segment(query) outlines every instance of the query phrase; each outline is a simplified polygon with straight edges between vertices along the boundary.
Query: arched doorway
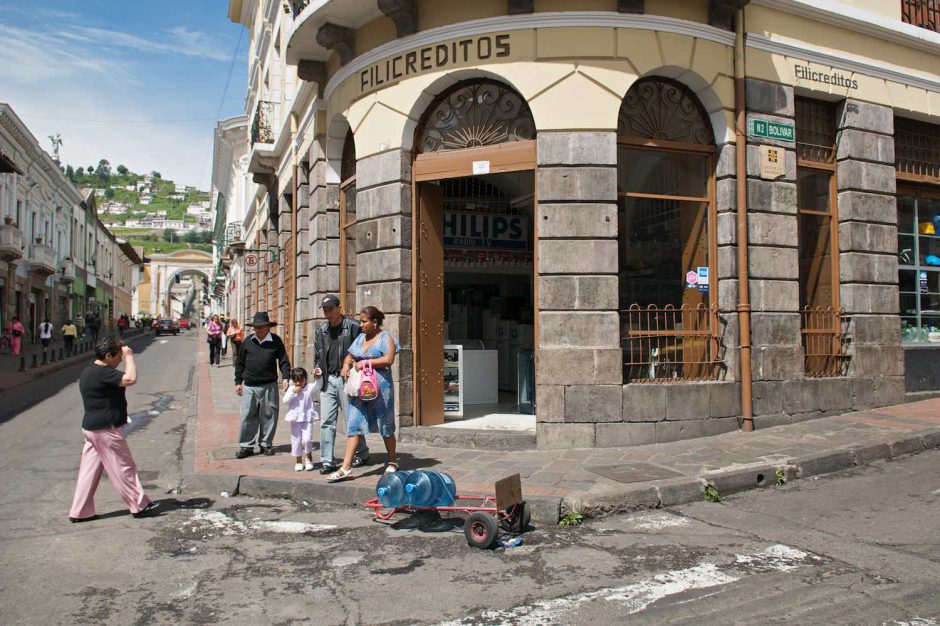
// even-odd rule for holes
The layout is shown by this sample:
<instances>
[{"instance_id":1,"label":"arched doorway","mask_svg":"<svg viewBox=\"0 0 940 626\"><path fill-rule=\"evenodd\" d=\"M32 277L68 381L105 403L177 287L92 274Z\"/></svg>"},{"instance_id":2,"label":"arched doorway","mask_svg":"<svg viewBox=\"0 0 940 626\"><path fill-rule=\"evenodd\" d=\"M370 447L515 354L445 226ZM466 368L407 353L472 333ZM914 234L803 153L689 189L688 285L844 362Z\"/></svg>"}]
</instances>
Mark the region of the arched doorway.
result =
<instances>
[{"instance_id":1,"label":"arched doorway","mask_svg":"<svg viewBox=\"0 0 940 626\"><path fill-rule=\"evenodd\" d=\"M534 259L535 123L525 99L511 87L490 79L476 79L457 83L438 95L428 106L415 131L413 171L414 189L413 272L416 424L425 426L441 424L446 419L496 419L519 410L517 364L520 352L531 352L534 345L535 299ZM530 392L528 411L534 411Z\"/></svg>"},{"instance_id":2,"label":"arched doorway","mask_svg":"<svg viewBox=\"0 0 940 626\"><path fill-rule=\"evenodd\" d=\"M624 382L669 382L679 380L708 380L718 375L717 256L714 166L715 158L714 136L709 116L694 94L682 83L665 77L653 76L638 80L625 95L618 118L619 303L624 354Z\"/></svg>"}]
</instances>

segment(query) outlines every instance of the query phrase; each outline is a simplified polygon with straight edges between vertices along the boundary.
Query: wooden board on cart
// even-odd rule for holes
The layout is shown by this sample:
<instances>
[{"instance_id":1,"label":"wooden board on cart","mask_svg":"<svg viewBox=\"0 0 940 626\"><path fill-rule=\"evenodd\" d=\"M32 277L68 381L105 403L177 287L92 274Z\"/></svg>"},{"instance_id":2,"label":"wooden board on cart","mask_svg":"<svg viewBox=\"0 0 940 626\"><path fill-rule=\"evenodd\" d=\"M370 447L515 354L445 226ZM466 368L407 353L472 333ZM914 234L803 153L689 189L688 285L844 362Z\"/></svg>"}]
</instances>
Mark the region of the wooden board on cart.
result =
<instances>
[{"instance_id":1,"label":"wooden board on cart","mask_svg":"<svg viewBox=\"0 0 940 626\"><path fill-rule=\"evenodd\" d=\"M521 502L522 500L521 479L520 474L517 473L508 477L501 479L495 483L495 488L497 504L497 509L505 509Z\"/></svg>"}]
</instances>

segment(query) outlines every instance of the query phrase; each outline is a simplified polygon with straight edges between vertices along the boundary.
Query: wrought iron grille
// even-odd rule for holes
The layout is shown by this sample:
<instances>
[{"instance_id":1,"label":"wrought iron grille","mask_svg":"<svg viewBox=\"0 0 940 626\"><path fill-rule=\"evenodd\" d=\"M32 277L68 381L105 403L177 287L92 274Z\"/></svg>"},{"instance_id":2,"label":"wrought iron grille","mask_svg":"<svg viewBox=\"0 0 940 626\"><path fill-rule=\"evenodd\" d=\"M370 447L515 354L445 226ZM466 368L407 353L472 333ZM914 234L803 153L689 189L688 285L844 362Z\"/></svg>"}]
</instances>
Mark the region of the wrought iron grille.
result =
<instances>
[{"instance_id":1,"label":"wrought iron grille","mask_svg":"<svg viewBox=\"0 0 940 626\"><path fill-rule=\"evenodd\" d=\"M796 139L797 157L801 160L824 163L830 163L834 162L836 133L835 108L833 104L805 98L796 98L795 103L796 121Z\"/></svg>"},{"instance_id":2,"label":"wrought iron grille","mask_svg":"<svg viewBox=\"0 0 940 626\"><path fill-rule=\"evenodd\" d=\"M805 306L802 312L802 340L804 352L804 372L807 377L814 378L845 376L849 359L847 354L849 317L845 313L844 309L836 309L832 307L815 307Z\"/></svg>"},{"instance_id":3,"label":"wrought iron grille","mask_svg":"<svg viewBox=\"0 0 940 626\"><path fill-rule=\"evenodd\" d=\"M940 125L932 124L905 118L895 117L895 139L896 165L898 172L919 177L940 179Z\"/></svg>"},{"instance_id":4,"label":"wrought iron grille","mask_svg":"<svg viewBox=\"0 0 940 626\"><path fill-rule=\"evenodd\" d=\"M937 32L940 32L940 0L901 0L902 21L917 26Z\"/></svg>"},{"instance_id":5,"label":"wrought iron grille","mask_svg":"<svg viewBox=\"0 0 940 626\"><path fill-rule=\"evenodd\" d=\"M274 103L267 101L258 101L254 118L252 123L251 134L251 141L253 146L256 143L274 143L275 140L273 128L274 108Z\"/></svg>"},{"instance_id":6,"label":"wrought iron grille","mask_svg":"<svg viewBox=\"0 0 940 626\"><path fill-rule=\"evenodd\" d=\"M226 245L242 241L242 225L238 222L231 222L226 226L225 239Z\"/></svg>"},{"instance_id":7,"label":"wrought iron grille","mask_svg":"<svg viewBox=\"0 0 940 626\"><path fill-rule=\"evenodd\" d=\"M618 134L650 139L709 145L715 143L709 116L693 93L682 83L663 77L649 77L637 81L630 89L624 99L618 116Z\"/></svg>"},{"instance_id":8,"label":"wrought iron grille","mask_svg":"<svg viewBox=\"0 0 940 626\"><path fill-rule=\"evenodd\" d=\"M717 306L694 306L684 305L679 308L669 305L661 308L651 305L645 308L635 304L628 309L620 312L624 367L624 383L643 383L703 380L715 380L718 376L720 365L720 350L721 344L718 334L719 319Z\"/></svg>"},{"instance_id":9,"label":"wrought iron grille","mask_svg":"<svg viewBox=\"0 0 940 626\"><path fill-rule=\"evenodd\" d=\"M496 82L484 80L459 83L440 95L428 109L419 127L415 149L420 153L464 149L508 142L534 139L536 130L533 117L526 101L515 90Z\"/></svg>"}]
</instances>

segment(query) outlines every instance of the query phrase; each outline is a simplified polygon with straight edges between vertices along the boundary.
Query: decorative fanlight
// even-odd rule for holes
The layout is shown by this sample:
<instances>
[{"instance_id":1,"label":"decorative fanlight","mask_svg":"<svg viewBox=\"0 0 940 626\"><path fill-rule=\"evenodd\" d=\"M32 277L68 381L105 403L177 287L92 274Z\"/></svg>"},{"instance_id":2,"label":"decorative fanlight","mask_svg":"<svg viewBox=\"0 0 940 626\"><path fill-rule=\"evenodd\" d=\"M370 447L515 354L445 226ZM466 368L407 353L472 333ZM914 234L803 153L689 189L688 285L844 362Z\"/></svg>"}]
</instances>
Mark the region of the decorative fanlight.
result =
<instances>
[{"instance_id":1,"label":"decorative fanlight","mask_svg":"<svg viewBox=\"0 0 940 626\"><path fill-rule=\"evenodd\" d=\"M649 77L637 81L631 88L623 100L618 119L618 134L658 140L700 144L714 144L714 138L709 117L697 99L686 86L676 81L662 77Z\"/></svg>"}]
</instances>

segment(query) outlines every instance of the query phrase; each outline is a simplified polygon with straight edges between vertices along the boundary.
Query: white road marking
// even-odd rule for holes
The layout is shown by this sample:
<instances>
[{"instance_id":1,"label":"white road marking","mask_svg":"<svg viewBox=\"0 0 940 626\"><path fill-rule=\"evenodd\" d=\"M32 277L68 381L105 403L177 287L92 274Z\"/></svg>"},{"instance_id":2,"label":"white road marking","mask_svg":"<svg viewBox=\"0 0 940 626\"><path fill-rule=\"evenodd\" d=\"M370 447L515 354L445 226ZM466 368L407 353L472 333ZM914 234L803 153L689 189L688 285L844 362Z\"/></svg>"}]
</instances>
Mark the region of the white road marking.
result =
<instances>
[{"instance_id":1,"label":"white road marking","mask_svg":"<svg viewBox=\"0 0 940 626\"><path fill-rule=\"evenodd\" d=\"M603 600L620 603L631 614L640 612L658 600L690 590L711 588L732 583L747 575L771 570L790 571L820 558L784 545L773 545L757 553L735 556L735 565L721 566L711 563L701 563L685 569L671 571L625 586L580 593L547 600L543 600L505 610L484 611L478 618L470 617L447 622L440 626L462 626L480 621L523 626L538 626L546 624L566 623L560 614L597 600Z\"/></svg>"},{"instance_id":2,"label":"white road marking","mask_svg":"<svg viewBox=\"0 0 940 626\"><path fill-rule=\"evenodd\" d=\"M678 527L690 525L690 520L680 516L662 512L637 515L628 519L628 523L639 529L646 530L659 530L672 527Z\"/></svg>"},{"instance_id":3,"label":"white road marking","mask_svg":"<svg viewBox=\"0 0 940 626\"><path fill-rule=\"evenodd\" d=\"M253 520L249 522L241 522L230 517L221 512L201 509L193 512L193 523L203 522L216 529L221 530L223 535L232 535L252 531L270 532L292 534L300 534L335 529L336 525L306 523L293 521L271 521ZM191 531L196 532L195 527Z\"/></svg>"},{"instance_id":4,"label":"white road marking","mask_svg":"<svg viewBox=\"0 0 940 626\"><path fill-rule=\"evenodd\" d=\"M160 344L164 344L169 343L167 342L169 341L164 339L159 341Z\"/></svg>"}]
</instances>

